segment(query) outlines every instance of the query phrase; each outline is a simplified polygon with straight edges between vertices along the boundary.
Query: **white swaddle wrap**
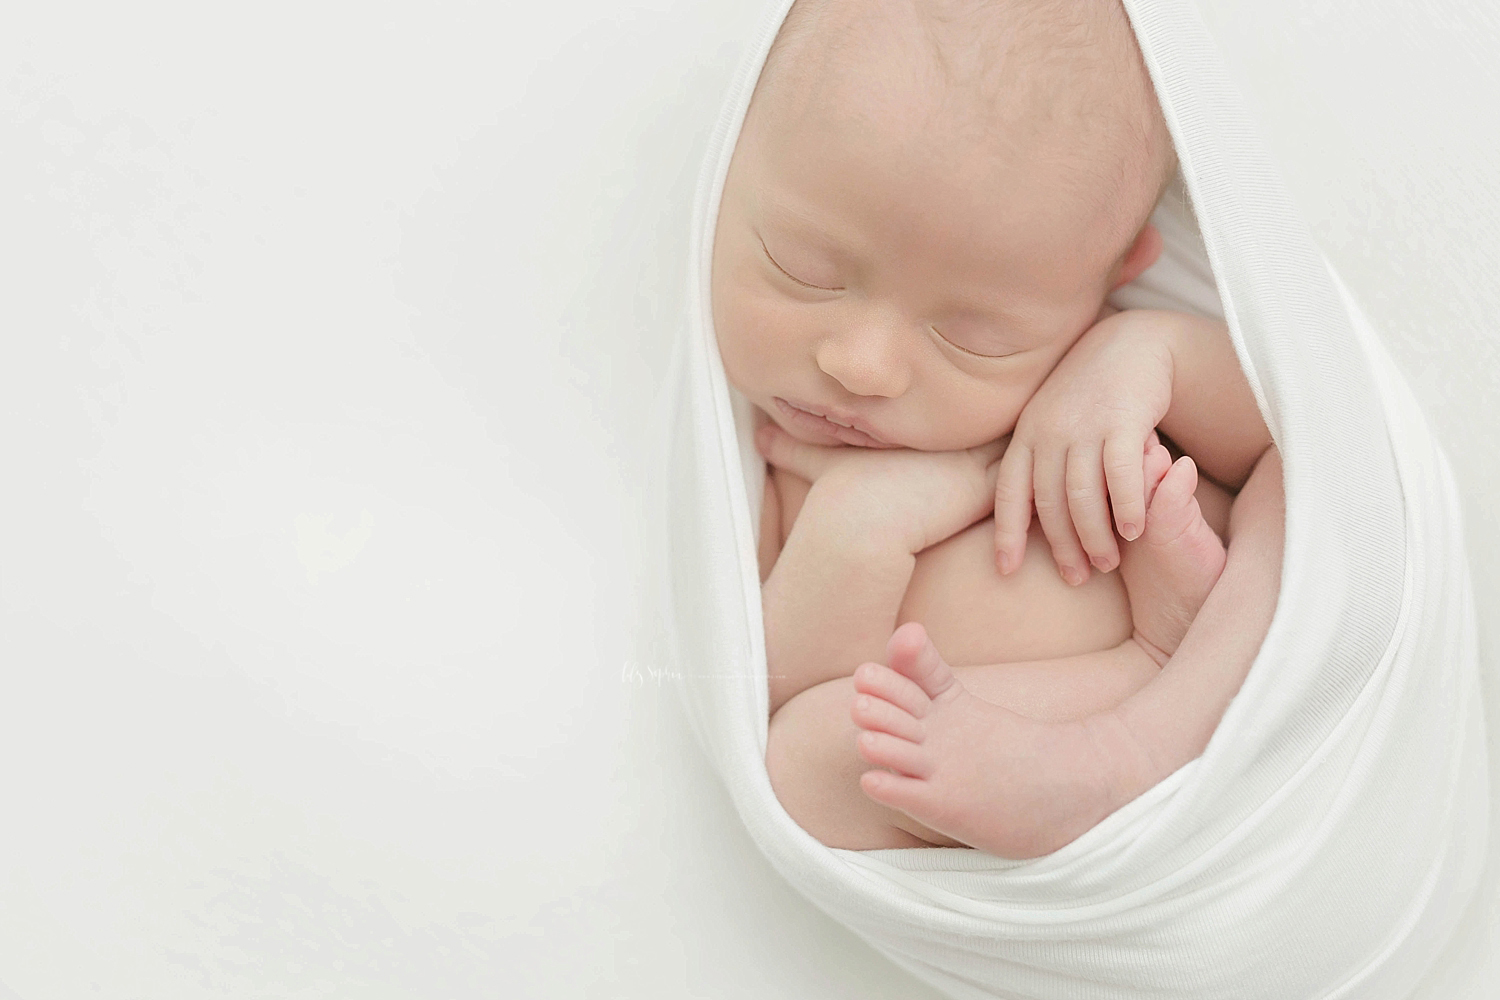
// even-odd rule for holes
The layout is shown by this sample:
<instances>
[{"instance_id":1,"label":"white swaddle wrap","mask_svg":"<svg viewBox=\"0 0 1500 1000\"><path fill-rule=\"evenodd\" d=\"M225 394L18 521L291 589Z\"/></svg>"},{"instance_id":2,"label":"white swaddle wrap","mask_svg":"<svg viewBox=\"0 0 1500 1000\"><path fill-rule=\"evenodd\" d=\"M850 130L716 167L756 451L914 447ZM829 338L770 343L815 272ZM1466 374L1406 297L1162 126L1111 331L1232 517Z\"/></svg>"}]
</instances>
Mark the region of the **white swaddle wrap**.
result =
<instances>
[{"instance_id":1,"label":"white swaddle wrap","mask_svg":"<svg viewBox=\"0 0 1500 1000\"><path fill-rule=\"evenodd\" d=\"M825 848L794 824L772 793L765 767L767 692L755 539L763 468L750 443L749 411L726 384L710 322L709 270L720 193L750 93L790 0L772 0L710 143L697 201L688 320L673 372L670 559L674 665L696 731L756 843L781 873L813 902L911 972L955 997L1078 998L1395 998L1407 995L1446 941L1482 867L1486 841L1487 781L1470 590L1455 495L1446 466L1398 373L1311 241L1255 138L1195 9L1184 0L1127 0L1126 4L1169 124L1197 222L1178 193L1157 210L1171 252L1119 300L1223 314L1284 461L1287 510L1283 581L1276 615L1255 663L1202 756L1053 855L1019 863L957 848L855 852Z\"/></svg>"}]
</instances>

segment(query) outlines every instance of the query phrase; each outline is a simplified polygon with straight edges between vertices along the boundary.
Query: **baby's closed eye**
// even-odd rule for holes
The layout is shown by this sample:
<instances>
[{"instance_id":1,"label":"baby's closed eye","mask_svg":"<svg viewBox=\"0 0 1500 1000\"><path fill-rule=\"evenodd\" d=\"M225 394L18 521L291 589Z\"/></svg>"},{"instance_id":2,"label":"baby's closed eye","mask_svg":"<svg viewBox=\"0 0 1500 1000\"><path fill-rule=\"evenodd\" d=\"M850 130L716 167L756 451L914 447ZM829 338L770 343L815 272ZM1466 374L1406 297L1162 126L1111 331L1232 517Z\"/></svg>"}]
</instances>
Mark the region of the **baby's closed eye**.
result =
<instances>
[{"instance_id":1,"label":"baby's closed eye","mask_svg":"<svg viewBox=\"0 0 1500 1000\"><path fill-rule=\"evenodd\" d=\"M946 325L941 330L934 326L928 326L932 333L948 346L967 355L988 360L1002 359L1022 353L1023 349L1015 342L1015 338L993 328L971 324Z\"/></svg>"},{"instance_id":2,"label":"baby's closed eye","mask_svg":"<svg viewBox=\"0 0 1500 1000\"><path fill-rule=\"evenodd\" d=\"M837 285L830 275L824 275L809 263L796 260L795 256L790 257L783 251L783 258L789 261L785 265L771 251L762 236L760 243L766 259L785 277L799 286L820 291L844 291L843 287ZM825 284L798 276L798 273L816 277L829 282Z\"/></svg>"}]
</instances>

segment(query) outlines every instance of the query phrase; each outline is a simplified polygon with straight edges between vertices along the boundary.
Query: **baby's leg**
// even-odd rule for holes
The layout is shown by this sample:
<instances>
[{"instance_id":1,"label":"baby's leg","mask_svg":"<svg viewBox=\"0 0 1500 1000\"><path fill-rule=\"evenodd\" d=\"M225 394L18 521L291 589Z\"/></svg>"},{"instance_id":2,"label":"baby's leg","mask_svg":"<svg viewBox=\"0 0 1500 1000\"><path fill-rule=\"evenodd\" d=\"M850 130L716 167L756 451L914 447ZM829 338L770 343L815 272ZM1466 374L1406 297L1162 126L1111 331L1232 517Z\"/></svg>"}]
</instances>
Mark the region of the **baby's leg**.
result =
<instances>
[{"instance_id":1,"label":"baby's leg","mask_svg":"<svg viewBox=\"0 0 1500 1000\"><path fill-rule=\"evenodd\" d=\"M861 789L860 776L869 766L855 751L857 732L849 712L855 695L852 676L822 682L793 696L770 718L766 764L772 788L785 810L800 827L828 847L858 850L936 846L963 846L927 828L905 814L871 800Z\"/></svg>"},{"instance_id":2,"label":"baby's leg","mask_svg":"<svg viewBox=\"0 0 1500 1000\"><path fill-rule=\"evenodd\" d=\"M1173 464L1165 448L1158 443L1145 456L1148 509L1145 528L1138 540L1122 545L1120 571L1131 606L1135 641L1160 664L1165 662L1174 652L1223 569L1227 550L1205 519L1195 492L1201 488L1192 459L1184 457ZM1203 484L1204 489L1218 489L1210 484Z\"/></svg>"}]
</instances>

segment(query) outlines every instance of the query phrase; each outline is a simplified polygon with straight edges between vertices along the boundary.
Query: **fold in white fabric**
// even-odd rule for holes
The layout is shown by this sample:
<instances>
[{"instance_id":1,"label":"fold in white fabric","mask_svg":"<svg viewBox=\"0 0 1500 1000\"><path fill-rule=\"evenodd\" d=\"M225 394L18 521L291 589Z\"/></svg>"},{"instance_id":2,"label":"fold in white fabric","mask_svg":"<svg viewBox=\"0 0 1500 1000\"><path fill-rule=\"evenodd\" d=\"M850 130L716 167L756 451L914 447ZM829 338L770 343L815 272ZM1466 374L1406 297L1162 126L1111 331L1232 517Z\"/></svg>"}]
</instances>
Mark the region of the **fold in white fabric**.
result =
<instances>
[{"instance_id":1,"label":"fold in white fabric","mask_svg":"<svg viewBox=\"0 0 1500 1000\"><path fill-rule=\"evenodd\" d=\"M725 382L712 329L708 285L714 224L731 153L765 54L790 2L772 0L714 130L697 197L687 317L672 375L670 575L673 657L692 724L757 845L795 888L897 963L955 998L1398 998L1408 995L1447 940L1484 862L1488 792L1472 604L1454 484L1420 412L1371 329L1311 241L1234 94L1196 10L1184 0L1126 0L1179 155L1182 186L1157 209L1170 252L1116 301L1222 314L1284 460L1287 510L1284 576L1276 615L1255 664L1203 754L1059 852L1022 863L950 849L854 852L824 848L794 824L777 802L766 775L767 687L755 545L762 467L752 448L747 408Z\"/></svg>"}]
</instances>

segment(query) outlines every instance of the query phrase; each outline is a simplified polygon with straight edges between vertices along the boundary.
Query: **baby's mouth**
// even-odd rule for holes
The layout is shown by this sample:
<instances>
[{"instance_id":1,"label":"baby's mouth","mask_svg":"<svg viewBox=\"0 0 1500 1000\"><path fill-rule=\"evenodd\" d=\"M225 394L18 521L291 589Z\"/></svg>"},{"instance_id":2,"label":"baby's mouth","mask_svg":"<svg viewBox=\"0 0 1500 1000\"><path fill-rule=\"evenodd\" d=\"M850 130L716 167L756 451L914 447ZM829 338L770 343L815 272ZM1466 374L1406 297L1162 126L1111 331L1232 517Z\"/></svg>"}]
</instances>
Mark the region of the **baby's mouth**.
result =
<instances>
[{"instance_id":1,"label":"baby's mouth","mask_svg":"<svg viewBox=\"0 0 1500 1000\"><path fill-rule=\"evenodd\" d=\"M864 427L851 422L844 422L829 416L814 408L792 403L780 397L773 397L774 403L793 426L805 431L830 437L844 444L860 447L875 448L894 448L901 447L882 440Z\"/></svg>"}]
</instances>

